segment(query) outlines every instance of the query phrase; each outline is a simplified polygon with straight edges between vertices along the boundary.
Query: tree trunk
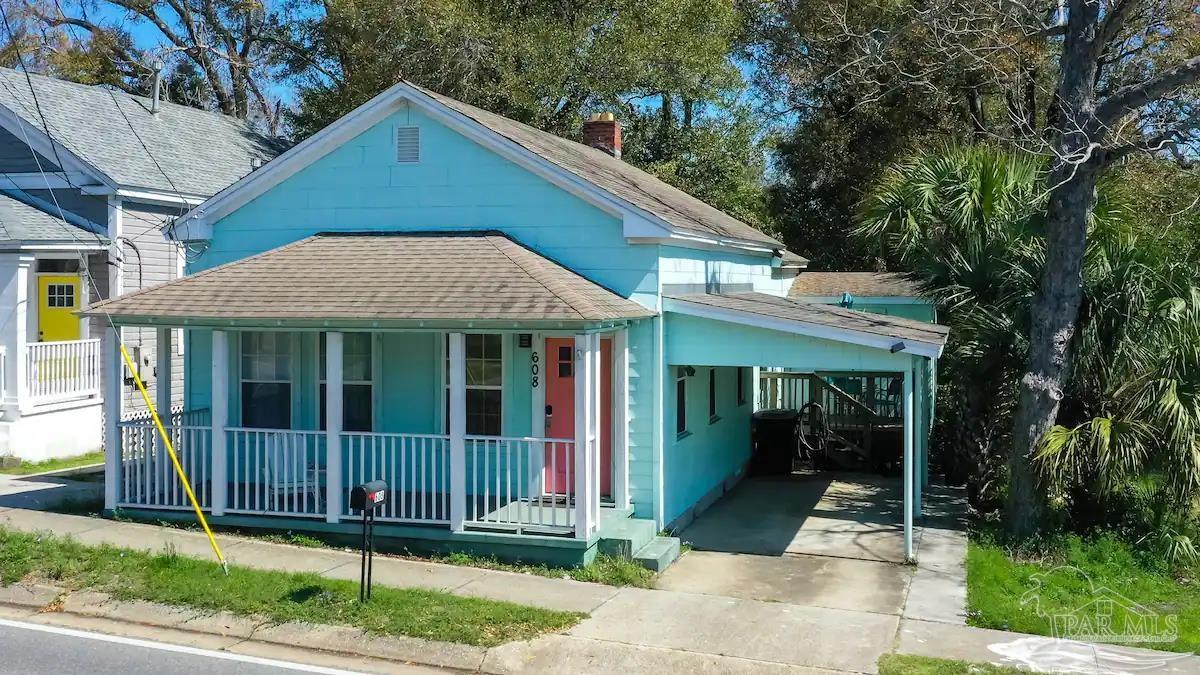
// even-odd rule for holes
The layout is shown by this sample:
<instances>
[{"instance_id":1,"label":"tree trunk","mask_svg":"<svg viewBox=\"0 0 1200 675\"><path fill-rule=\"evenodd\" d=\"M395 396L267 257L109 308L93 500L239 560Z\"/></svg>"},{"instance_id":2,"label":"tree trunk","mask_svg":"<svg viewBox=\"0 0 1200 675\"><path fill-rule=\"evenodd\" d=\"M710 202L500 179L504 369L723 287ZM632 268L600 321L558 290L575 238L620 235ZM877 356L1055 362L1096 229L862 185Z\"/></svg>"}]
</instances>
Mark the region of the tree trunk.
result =
<instances>
[{"instance_id":1,"label":"tree trunk","mask_svg":"<svg viewBox=\"0 0 1200 675\"><path fill-rule=\"evenodd\" d=\"M1040 483L1032 460L1044 435L1055 423L1069 370L1068 361L1082 296L1082 268L1086 245L1087 223L1095 205L1099 163L1097 157L1077 166L1062 161L1050 175L1051 193L1047 216L1046 260L1041 277L1040 289L1032 300L1030 350L1026 371L1020 381L1018 407L1014 417L1013 446L1008 459L1009 489L1006 511L1009 534L1017 538L1025 538L1037 532L1041 524L1044 502Z\"/></svg>"},{"instance_id":2,"label":"tree trunk","mask_svg":"<svg viewBox=\"0 0 1200 675\"><path fill-rule=\"evenodd\" d=\"M1046 222L1046 254L1039 287L1031 306L1030 350L1024 374L1020 379L1018 405L1014 416L1012 446L1008 457L1009 491L1006 506L1007 531L1013 538L1024 539L1041 529L1045 500L1033 459L1043 437L1056 420L1068 372L1071 341L1075 331L1082 294L1082 266L1086 247L1087 225L1095 205L1095 191L1103 156L1104 126L1096 120L1094 82L1099 52L1096 42L1100 3L1084 0L1071 0L1063 45L1061 49L1059 84L1056 94L1057 120L1062 124L1052 130L1053 155L1046 183L1050 190Z\"/></svg>"}]
</instances>

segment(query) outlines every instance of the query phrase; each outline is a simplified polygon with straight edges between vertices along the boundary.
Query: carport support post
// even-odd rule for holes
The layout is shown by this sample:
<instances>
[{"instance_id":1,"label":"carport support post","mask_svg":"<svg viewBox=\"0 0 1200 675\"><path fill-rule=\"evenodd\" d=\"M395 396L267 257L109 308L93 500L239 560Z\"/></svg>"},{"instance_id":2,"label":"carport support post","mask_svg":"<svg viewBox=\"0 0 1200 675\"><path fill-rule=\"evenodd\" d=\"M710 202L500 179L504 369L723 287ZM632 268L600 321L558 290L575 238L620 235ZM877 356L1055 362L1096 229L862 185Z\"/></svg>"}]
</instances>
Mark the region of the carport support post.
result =
<instances>
[{"instance_id":1,"label":"carport support post","mask_svg":"<svg viewBox=\"0 0 1200 675\"><path fill-rule=\"evenodd\" d=\"M914 441L915 437L914 422L914 380L911 366L903 372L903 521L905 561L915 562L913 537L914 505Z\"/></svg>"}]
</instances>

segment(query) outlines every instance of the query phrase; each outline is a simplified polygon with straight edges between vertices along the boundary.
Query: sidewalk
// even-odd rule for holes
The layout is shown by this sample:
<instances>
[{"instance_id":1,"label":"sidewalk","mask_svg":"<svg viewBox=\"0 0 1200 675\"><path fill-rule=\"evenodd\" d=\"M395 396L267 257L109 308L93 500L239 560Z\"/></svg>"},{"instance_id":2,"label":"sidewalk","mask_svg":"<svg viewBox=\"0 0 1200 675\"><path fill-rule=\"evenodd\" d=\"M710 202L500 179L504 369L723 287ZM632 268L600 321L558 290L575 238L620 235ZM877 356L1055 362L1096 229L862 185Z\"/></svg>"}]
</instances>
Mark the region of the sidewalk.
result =
<instances>
[{"instance_id":1,"label":"sidewalk","mask_svg":"<svg viewBox=\"0 0 1200 675\"><path fill-rule=\"evenodd\" d=\"M937 603L921 603L910 595L902 613L884 613L674 591L619 588L582 582L392 558L377 558L374 577L381 585L429 588L457 594L588 613L588 617L565 633L487 649L404 638L372 638L346 627L264 626L236 617L200 617L175 610L175 632L220 619L249 632L230 645L249 638L290 639L300 645L335 652L362 648L361 656L494 673L620 672L775 673L827 674L833 672L874 673L879 655L895 652L1018 665L1048 673L1068 662L1075 672L1102 673L1120 672L1119 663L1139 662L1139 673L1200 673L1200 657L1074 643L967 627L958 611L960 582L962 537L929 529L922 544L926 562L914 573L914 586L926 568L931 585L944 575L941 586L953 595ZM202 533L102 519L0 507L0 525L23 531L49 531L88 544L108 544L154 552L170 549L181 555L212 560L208 542ZM221 535L218 539L232 564L264 569L311 572L335 578L358 579L358 554L269 543L249 538ZM64 609L97 613L88 620L99 621L104 603L77 592ZM128 615L138 621L140 610Z\"/></svg>"}]
</instances>

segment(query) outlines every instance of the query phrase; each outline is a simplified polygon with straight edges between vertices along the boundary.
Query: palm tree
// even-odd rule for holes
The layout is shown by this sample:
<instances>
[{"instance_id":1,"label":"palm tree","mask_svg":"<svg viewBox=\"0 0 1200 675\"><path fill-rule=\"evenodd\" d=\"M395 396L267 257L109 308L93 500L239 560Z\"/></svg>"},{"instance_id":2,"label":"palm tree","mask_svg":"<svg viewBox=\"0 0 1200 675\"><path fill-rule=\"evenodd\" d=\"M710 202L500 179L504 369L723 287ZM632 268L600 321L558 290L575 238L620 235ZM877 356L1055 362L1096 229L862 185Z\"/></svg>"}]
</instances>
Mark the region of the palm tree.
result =
<instances>
[{"instance_id":1,"label":"palm tree","mask_svg":"<svg viewBox=\"0 0 1200 675\"><path fill-rule=\"evenodd\" d=\"M1163 512L1190 516L1200 489L1200 292L1188 289L1186 271L1139 248L1125 209L1104 185L1092 221L1084 269L1084 300L1058 425L1045 438L1034 467L1044 496L1067 508L1075 524L1085 526L1110 522L1115 514L1103 507L1119 489L1139 496L1162 511L1143 520L1162 521ZM951 456L968 466L976 505L997 494L1008 466L1004 459L1017 385L1027 354L1029 310L1043 263L1045 198L1041 160L1021 153L976 144L921 154L889 169L864 203L857 237L881 246L884 259L907 271L938 304L941 320L951 327L951 340L941 366L953 429Z\"/></svg>"}]
</instances>

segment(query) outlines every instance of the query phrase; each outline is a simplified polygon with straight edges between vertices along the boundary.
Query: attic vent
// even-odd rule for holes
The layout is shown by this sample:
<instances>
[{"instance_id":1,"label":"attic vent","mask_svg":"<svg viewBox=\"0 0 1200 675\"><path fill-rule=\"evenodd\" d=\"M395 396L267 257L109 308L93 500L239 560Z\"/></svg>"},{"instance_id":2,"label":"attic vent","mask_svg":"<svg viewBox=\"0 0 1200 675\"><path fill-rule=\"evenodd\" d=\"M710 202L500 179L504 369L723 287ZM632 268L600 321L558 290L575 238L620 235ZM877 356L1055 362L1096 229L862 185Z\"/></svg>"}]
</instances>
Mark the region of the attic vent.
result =
<instances>
[{"instance_id":1,"label":"attic vent","mask_svg":"<svg viewBox=\"0 0 1200 675\"><path fill-rule=\"evenodd\" d=\"M420 157L420 142L419 127L415 126L403 126L396 128L396 158L398 163L414 163L419 161Z\"/></svg>"}]
</instances>

